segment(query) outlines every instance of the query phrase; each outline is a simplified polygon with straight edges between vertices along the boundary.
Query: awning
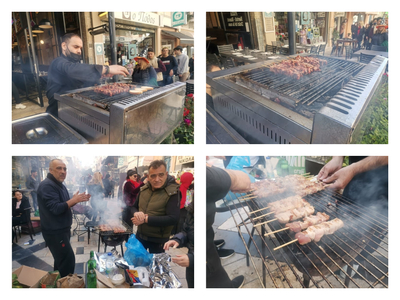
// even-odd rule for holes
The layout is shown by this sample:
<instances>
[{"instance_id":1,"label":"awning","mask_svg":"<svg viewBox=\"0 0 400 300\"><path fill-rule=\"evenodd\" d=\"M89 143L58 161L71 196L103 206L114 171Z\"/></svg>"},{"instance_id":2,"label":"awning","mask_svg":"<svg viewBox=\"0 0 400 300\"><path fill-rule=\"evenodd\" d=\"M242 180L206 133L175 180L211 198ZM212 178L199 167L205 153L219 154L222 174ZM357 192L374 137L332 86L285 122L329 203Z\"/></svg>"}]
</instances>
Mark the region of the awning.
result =
<instances>
[{"instance_id":1,"label":"awning","mask_svg":"<svg viewBox=\"0 0 400 300\"><path fill-rule=\"evenodd\" d=\"M180 32L164 31L162 29L162 34L164 34L172 36L179 39L183 42L194 42L194 38L184 34Z\"/></svg>"}]
</instances>

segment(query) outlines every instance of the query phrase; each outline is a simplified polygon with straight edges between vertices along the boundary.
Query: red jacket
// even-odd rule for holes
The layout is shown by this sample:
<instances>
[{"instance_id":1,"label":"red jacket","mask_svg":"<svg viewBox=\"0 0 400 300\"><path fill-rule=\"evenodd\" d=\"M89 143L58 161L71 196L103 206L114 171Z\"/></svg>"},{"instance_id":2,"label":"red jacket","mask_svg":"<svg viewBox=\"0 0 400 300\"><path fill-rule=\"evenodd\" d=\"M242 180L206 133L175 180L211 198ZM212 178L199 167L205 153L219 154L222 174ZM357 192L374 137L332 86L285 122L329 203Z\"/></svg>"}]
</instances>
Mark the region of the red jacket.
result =
<instances>
[{"instance_id":1,"label":"red jacket","mask_svg":"<svg viewBox=\"0 0 400 300\"><path fill-rule=\"evenodd\" d=\"M126 205L132 207L136 200L136 197L138 194L140 190L140 187L144 186L144 183L142 182L139 183L131 181L132 180L126 180L123 187L123 198L124 202Z\"/></svg>"}]
</instances>

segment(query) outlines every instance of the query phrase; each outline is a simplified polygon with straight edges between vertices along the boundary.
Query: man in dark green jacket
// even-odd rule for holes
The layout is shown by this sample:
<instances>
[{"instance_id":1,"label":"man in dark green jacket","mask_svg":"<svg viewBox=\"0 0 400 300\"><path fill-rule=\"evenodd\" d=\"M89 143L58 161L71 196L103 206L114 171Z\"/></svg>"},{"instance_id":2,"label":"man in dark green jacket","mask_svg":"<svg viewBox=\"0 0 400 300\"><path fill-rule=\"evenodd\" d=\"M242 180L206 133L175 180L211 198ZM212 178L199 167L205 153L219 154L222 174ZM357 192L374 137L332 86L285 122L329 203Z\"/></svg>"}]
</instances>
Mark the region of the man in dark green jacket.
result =
<instances>
[{"instance_id":1,"label":"man in dark green jacket","mask_svg":"<svg viewBox=\"0 0 400 300\"><path fill-rule=\"evenodd\" d=\"M165 162L161 160L152 161L149 167L149 171L148 182L141 189L137 197L133 207L133 216L132 221L134 225L138 226L136 237L150 253L164 253L163 244L168 241L174 226L179 221L180 205L179 185L175 181L173 177L168 175Z\"/></svg>"}]
</instances>

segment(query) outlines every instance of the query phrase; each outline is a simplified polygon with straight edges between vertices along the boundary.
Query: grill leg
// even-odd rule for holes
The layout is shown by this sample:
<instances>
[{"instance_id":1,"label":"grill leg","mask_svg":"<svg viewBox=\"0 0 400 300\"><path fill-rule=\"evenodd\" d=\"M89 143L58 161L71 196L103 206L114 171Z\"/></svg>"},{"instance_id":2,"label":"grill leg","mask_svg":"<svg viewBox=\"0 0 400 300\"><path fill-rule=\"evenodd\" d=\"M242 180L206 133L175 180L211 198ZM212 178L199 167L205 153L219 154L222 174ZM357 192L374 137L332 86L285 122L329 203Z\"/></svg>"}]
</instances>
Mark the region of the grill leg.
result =
<instances>
[{"instance_id":1,"label":"grill leg","mask_svg":"<svg viewBox=\"0 0 400 300\"><path fill-rule=\"evenodd\" d=\"M264 262L262 265L262 270L264 286L266 286L266 268ZM265 256L265 243L263 239L262 240L262 260L264 260ZM264 235L266 232L265 227L263 226L261 226L261 236L264 237Z\"/></svg>"},{"instance_id":2,"label":"grill leg","mask_svg":"<svg viewBox=\"0 0 400 300\"><path fill-rule=\"evenodd\" d=\"M254 225L251 232L251 236L249 238L247 245L247 246L250 251L251 239L251 238L254 234L255 228ZM249 266L249 254L246 250L246 265ZM240 226L239 229L240 231Z\"/></svg>"},{"instance_id":3,"label":"grill leg","mask_svg":"<svg viewBox=\"0 0 400 300\"><path fill-rule=\"evenodd\" d=\"M124 256L123 247L123 243L121 243L121 247L122 257Z\"/></svg>"}]
</instances>

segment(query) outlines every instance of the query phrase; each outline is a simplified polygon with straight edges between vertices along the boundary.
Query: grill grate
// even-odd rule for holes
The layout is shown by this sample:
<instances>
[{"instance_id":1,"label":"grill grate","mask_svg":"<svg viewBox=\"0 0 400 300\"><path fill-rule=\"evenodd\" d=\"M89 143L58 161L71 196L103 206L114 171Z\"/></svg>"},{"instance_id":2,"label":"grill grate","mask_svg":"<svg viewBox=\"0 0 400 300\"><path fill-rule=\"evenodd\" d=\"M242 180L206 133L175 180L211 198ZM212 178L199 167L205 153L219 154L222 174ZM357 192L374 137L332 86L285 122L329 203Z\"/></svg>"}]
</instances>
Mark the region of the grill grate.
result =
<instances>
[{"instance_id":1,"label":"grill grate","mask_svg":"<svg viewBox=\"0 0 400 300\"><path fill-rule=\"evenodd\" d=\"M327 213L332 218L339 217L346 225L331 235L325 235L318 243L314 242L301 246L296 242L276 251L272 249L294 239L294 234L284 230L264 237L265 233L283 229L284 225L272 220L273 216L266 216L268 203L287 197L287 194L268 198L250 199L246 196L234 195L230 194L224 201L229 208L241 238L246 248L247 266L251 260L262 286L267 287L356 287L361 288L388 287L388 221L387 217L377 212L377 207L371 208L365 208L337 193L324 191L304 197L318 211ZM241 225L245 228L250 238L247 243L240 229ZM263 281L257 268L258 263L262 263ZM253 244L257 255L251 256L250 248ZM356 273L355 277L346 276L352 272ZM254 233L263 238L259 241ZM340 270L344 276L339 275ZM235 210L241 213L235 214Z\"/></svg>"},{"instance_id":2,"label":"grill grate","mask_svg":"<svg viewBox=\"0 0 400 300\"><path fill-rule=\"evenodd\" d=\"M87 90L72 93L68 95L74 99L84 102L90 105L98 107L109 111L110 106L115 103L117 103L125 105L134 104L158 95L163 93L173 88L173 84L163 87L156 87L152 90L144 92L143 94L137 95L133 95L128 92L121 93L110 97L93 91L93 87Z\"/></svg>"},{"instance_id":3,"label":"grill grate","mask_svg":"<svg viewBox=\"0 0 400 300\"><path fill-rule=\"evenodd\" d=\"M299 106L299 112L305 107L312 106L306 110L317 110L322 107L318 105L313 109L313 103L320 102L324 104L341 89L343 85L364 68L363 64L327 57L322 58L328 61L328 65L323 65L320 72L316 72L303 76L298 80L286 75L273 73L269 70L269 66L259 68L243 72L238 75L233 75L230 79L237 83L242 84L255 91L259 91L263 95L267 95L273 100L277 99L293 107ZM321 58L317 56L312 57Z\"/></svg>"}]
</instances>

